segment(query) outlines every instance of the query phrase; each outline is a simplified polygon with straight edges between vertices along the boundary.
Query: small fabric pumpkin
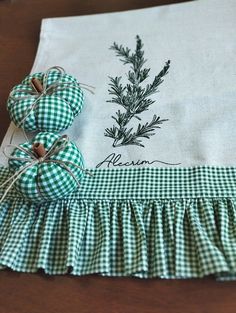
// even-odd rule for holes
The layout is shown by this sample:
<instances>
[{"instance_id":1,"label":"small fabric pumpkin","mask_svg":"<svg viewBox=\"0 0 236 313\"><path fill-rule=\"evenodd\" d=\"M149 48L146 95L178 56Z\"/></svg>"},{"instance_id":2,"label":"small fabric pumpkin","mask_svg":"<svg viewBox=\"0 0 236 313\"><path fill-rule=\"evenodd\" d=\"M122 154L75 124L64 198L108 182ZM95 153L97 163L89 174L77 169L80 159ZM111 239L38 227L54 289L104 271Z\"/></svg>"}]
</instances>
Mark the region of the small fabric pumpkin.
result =
<instances>
[{"instance_id":1,"label":"small fabric pumpkin","mask_svg":"<svg viewBox=\"0 0 236 313\"><path fill-rule=\"evenodd\" d=\"M72 192L77 188L84 175L84 163L82 155L78 148L73 142L69 141L67 136L61 136L53 133L43 132L38 134L30 141L17 146L9 158L9 168L17 177L14 184L15 189L24 197L34 202L60 199Z\"/></svg>"},{"instance_id":2,"label":"small fabric pumpkin","mask_svg":"<svg viewBox=\"0 0 236 313\"><path fill-rule=\"evenodd\" d=\"M23 80L21 84L15 86L10 93L7 103L7 107L11 119L17 127L21 127L27 131L42 131L57 132L67 129L72 123L74 119L81 111L84 100L84 95L76 78L69 75L60 67L52 67L45 73L36 73L28 76Z\"/></svg>"}]
</instances>

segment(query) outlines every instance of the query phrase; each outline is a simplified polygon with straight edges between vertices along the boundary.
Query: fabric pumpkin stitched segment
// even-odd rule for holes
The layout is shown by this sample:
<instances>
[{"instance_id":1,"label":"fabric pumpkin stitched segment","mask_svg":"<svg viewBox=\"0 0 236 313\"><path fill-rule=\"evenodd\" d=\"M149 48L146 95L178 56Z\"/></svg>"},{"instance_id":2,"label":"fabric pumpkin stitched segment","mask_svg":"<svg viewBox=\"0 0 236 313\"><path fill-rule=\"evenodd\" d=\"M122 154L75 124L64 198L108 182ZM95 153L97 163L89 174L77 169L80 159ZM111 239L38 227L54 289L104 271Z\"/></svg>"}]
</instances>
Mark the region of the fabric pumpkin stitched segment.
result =
<instances>
[{"instance_id":1,"label":"fabric pumpkin stitched segment","mask_svg":"<svg viewBox=\"0 0 236 313\"><path fill-rule=\"evenodd\" d=\"M78 187L78 184L82 179L84 175L84 161L82 155L76 145L72 142L68 141L63 149L54 154L53 154L44 161L34 164L21 174L13 185L20 196L36 202L53 200L65 197L69 193L70 193ZM17 159L9 159L9 168L12 175L26 166L33 160L29 158L29 153L33 153L32 146L35 143L41 143L48 152L58 140L58 143L55 148L56 149L64 142L60 140L61 136L51 133L44 132L42 133L38 133L31 141L18 145L26 151L23 151L17 148L13 151L12 156Z\"/></svg>"},{"instance_id":2,"label":"fabric pumpkin stitched segment","mask_svg":"<svg viewBox=\"0 0 236 313\"><path fill-rule=\"evenodd\" d=\"M51 92L50 91L41 97L37 102L34 109L31 109L37 99L34 95L30 96L30 92L34 90L31 85L32 78L37 78L42 84L45 73L37 73L29 75L23 80L21 84L15 86L12 91L14 98L10 96L7 103L7 108L9 112L11 120L19 127L23 128L27 131L35 131L33 130L55 132L64 130L71 126L75 116L76 116L81 112L84 100L84 95L80 87L77 79L68 74L63 73L53 68L48 74L46 88L50 87L58 81L59 85Z\"/></svg>"}]
</instances>

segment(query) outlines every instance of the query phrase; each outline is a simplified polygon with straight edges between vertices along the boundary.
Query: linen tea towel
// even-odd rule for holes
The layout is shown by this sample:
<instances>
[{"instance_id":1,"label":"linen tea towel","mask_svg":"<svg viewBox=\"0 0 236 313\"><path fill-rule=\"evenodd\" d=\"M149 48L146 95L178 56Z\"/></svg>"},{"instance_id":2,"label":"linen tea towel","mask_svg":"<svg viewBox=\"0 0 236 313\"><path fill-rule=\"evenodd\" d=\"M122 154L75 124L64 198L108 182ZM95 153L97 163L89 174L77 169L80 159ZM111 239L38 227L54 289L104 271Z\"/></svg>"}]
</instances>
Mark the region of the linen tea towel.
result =
<instances>
[{"instance_id":1,"label":"linen tea towel","mask_svg":"<svg viewBox=\"0 0 236 313\"><path fill-rule=\"evenodd\" d=\"M77 143L93 176L85 179L79 190L63 201L54 201L35 205L25 202L12 191L1 205L2 212L0 224L2 242L0 264L17 270L35 272L40 267L50 274L67 273L69 267L74 275L94 273L110 276L125 276L173 278L201 277L212 273L220 280L235 279L236 265L235 207L236 181L235 153L236 149L235 110L236 61L234 57L236 49L235 31L236 27L235 16L236 6L234 1L201 0L188 3L124 12L89 16L43 19L39 46L32 72L43 71L56 64L63 67L80 81L96 86L96 96L86 94L84 110L66 133ZM7 144L14 128L11 124L2 146ZM19 132L14 137L15 143L21 143L23 139ZM9 175L7 169L2 168L1 181ZM9 226L12 220L19 226Z\"/></svg>"}]
</instances>

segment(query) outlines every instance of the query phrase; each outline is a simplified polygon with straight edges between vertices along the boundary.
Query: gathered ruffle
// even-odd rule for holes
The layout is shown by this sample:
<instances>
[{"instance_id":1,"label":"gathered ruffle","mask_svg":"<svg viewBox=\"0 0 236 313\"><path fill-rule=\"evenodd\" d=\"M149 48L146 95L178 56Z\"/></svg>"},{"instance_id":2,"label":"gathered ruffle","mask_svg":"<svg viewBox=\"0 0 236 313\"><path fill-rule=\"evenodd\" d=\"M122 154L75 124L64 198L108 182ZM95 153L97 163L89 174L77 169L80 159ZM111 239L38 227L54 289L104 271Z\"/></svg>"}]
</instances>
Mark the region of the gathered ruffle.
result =
<instances>
[{"instance_id":1,"label":"gathered ruffle","mask_svg":"<svg viewBox=\"0 0 236 313\"><path fill-rule=\"evenodd\" d=\"M82 196L84 189L89 187L81 185L82 189L76 194L63 200L44 202L37 204L28 202L10 192L0 207L0 268L8 267L16 271L29 272L35 272L42 268L47 274L64 274L69 273L75 275L98 274L106 276L133 276L143 278L184 278L201 277L212 274L219 280L236 280L236 198L231 196L211 197L204 196L171 198L141 199L116 199L112 196L101 199L92 195ZM2 170L2 177L7 176L7 169Z\"/></svg>"}]
</instances>

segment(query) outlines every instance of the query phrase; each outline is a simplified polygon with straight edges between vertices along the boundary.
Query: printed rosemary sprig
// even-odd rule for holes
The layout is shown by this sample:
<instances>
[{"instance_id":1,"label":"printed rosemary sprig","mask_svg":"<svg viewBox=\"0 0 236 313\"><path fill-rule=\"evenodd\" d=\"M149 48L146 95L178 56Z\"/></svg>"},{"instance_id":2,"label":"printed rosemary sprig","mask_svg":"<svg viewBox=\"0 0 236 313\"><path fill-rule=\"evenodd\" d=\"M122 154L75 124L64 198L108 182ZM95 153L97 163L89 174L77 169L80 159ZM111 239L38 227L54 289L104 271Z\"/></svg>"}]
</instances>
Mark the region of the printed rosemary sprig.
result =
<instances>
[{"instance_id":1,"label":"printed rosemary sprig","mask_svg":"<svg viewBox=\"0 0 236 313\"><path fill-rule=\"evenodd\" d=\"M150 68L144 68L144 65L147 60L144 57L143 45L139 36L136 36L136 48L133 54L129 48L126 48L114 42L110 49L115 50L116 56L120 57L120 61L124 64L130 64L130 69L127 74L128 82L124 87L121 82L122 77L109 77L110 81L109 85L110 87L108 91L112 98L106 102L116 103L122 107L124 112L118 110L112 118L117 122L113 127L105 129L105 136L109 137L113 139L113 147L117 147L127 145L136 145L142 147L144 147L142 140L144 138L150 139L151 136L155 135L155 130L164 122L169 119L162 119L158 116L154 114L152 121L142 125L139 123L136 130L132 128L128 128L128 124L134 117L140 121L141 121L140 113L148 110L150 105L156 102L149 97L158 91L158 86L163 82L163 78L168 72L170 65L170 61L168 60L158 75L157 74L152 82L144 87L142 84L149 76Z\"/></svg>"}]
</instances>

